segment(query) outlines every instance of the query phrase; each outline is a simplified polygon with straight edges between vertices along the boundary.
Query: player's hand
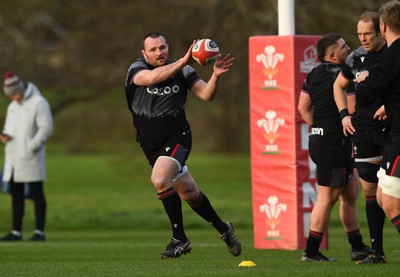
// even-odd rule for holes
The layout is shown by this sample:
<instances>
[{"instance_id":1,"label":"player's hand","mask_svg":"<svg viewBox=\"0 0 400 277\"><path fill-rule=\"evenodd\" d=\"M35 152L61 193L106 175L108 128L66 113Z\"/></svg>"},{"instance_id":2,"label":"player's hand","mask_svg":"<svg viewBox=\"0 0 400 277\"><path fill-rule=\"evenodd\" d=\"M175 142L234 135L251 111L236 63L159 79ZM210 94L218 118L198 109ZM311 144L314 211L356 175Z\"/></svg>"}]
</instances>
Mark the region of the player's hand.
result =
<instances>
[{"instance_id":1,"label":"player's hand","mask_svg":"<svg viewBox=\"0 0 400 277\"><path fill-rule=\"evenodd\" d=\"M365 70L360 72L355 76L357 77L353 80L355 83L359 83L365 80L367 76L368 77L369 76L369 72Z\"/></svg>"},{"instance_id":2,"label":"player's hand","mask_svg":"<svg viewBox=\"0 0 400 277\"><path fill-rule=\"evenodd\" d=\"M195 62L193 58L192 57L192 51L193 47L198 40L199 39L197 39L193 41L184 57L181 59L183 59L185 64L193 64Z\"/></svg>"},{"instance_id":3,"label":"player's hand","mask_svg":"<svg viewBox=\"0 0 400 277\"><path fill-rule=\"evenodd\" d=\"M7 135L8 134L1 133L0 136L0 140L2 143L6 143L12 139L11 136Z\"/></svg>"},{"instance_id":4,"label":"player's hand","mask_svg":"<svg viewBox=\"0 0 400 277\"><path fill-rule=\"evenodd\" d=\"M355 130L354 126L352 125L351 118L353 118L349 115L350 116L347 116L342 119L343 133L346 137L349 135L350 135L354 134Z\"/></svg>"},{"instance_id":5,"label":"player's hand","mask_svg":"<svg viewBox=\"0 0 400 277\"><path fill-rule=\"evenodd\" d=\"M217 60L215 62L213 66L213 70L216 77L220 77L220 76L228 71L233 65L234 58L232 58L230 54L227 54L223 59L221 54L218 54Z\"/></svg>"},{"instance_id":6,"label":"player's hand","mask_svg":"<svg viewBox=\"0 0 400 277\"><path fill-rule=\"evenodd\" d=\"M387 115L386 114L384 105L382 105L376 112L373 117L374 117L374 119L382 120L386 120L387 119Z\"/></svg>"}]
</instances>

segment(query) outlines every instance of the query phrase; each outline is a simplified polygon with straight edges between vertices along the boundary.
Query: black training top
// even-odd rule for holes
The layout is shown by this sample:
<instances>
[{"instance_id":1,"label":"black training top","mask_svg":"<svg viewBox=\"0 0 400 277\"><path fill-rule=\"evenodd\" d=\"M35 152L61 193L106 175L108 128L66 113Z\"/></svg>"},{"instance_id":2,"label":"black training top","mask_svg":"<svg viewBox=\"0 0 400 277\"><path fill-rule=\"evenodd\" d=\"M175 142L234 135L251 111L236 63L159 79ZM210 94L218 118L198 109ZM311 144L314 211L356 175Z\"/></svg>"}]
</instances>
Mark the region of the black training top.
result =
<instances>
[{"instance_id":1,"label":"black training top","mask_svg":"<svg viewBox=\"0 0 400 277\"><path fill-rule=\"evenodd\" d=\"M340 65L335 64L328 62L323 62L312 70L307 76L302 87L302 91L309 94L313 107L313 121L311 135L315 135L321 137L326 137L332 135L336 137L341 137L343 136L341 119L334 99L333 88L333 84L341 69Z\"/></svg>"},{"instance_id":2,"label":"black training top","mask_svg":"<svg viewBox=\"0 0 400 277\"><path fill-rule=\"evenodd\" d=\"M352 52L348 57L346 61L345 66L342 71L342 75L348 80L352 81L356 77L358 73L364 70L370 70L377 61L383 52L386 48L386 44L382 49L376 52L367 53L362 46ZM355 112L353 115L352 123L356 129L365 130L369 130L378 129L382 130L386 126L386 121L375 119L373 117L376 111L382 106L382 102L379 98L374 103L369 106L360 106L356 101ZM347 92L351 93L355 93L355 83L351 82L350 86L347 88Z\"/></svg>"},{"instance_id":3,"label":"black training top","mask_svg":"<svg viewBox=\"0 0 400 277\"><path fill-rule=\"evenodd\" d=\"M381 98L385 108L388 118L388 126L386 129L389 135L389 141L396 142L400 142L400 39L396 39L382 54L377 62L369 71L369 76L362 82L357 85L356 92L356 102L358 102L360 106L367 106L372 104L377 98Z\"/></svg>"},{"instance_id":4,"label":"black training top","mask_svg":"<svg viewBox=\"0 0 400 277\"><path fill-rule=\"evenodd\" d=\"M187 94L188 90L200 79L195 70L189 65L184 66L178 73L167 80L161 83L151 86L137 86L131 81L133 76L140 71L146 69L151 70L155 68L145 62L144 58L139 58L129 67L125 84L125 91L128 107L133 116L133 122L137 132L137 139L141 146L145 148L154 148L161 147L167 138L176 132L181 130L190 128L186 118L185 110L184 106L186 102ZM175 61L168 61L167 64L173 63Z\"/></svg>"}]
</instances>

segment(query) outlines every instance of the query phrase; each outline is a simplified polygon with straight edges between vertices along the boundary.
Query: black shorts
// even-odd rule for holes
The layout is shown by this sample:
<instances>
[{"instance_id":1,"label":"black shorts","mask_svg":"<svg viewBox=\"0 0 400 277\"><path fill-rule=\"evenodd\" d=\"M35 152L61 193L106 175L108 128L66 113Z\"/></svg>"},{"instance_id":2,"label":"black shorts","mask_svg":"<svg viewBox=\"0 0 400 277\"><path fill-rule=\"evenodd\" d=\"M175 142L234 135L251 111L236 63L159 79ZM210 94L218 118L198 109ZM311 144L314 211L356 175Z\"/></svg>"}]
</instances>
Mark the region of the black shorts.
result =
<instances>
[{"instance_id":1,"label":"black shorts","mask_svg":"<svg viewBox=\"0 0 400 277\"><path fill-rule=\"evenodd\" d=\"M145 155L151 166L153 167L155 163L160 156L165 156L170 157L178 161L183 168L185 165L185 163L189 156L191 150L192 144L192 138L190 129L186 129L179 132L177 132L168 138L162 146L158 148L142 148Z\"/></svg>"},{"instance_id":2,"label":"black shorts","mask_svg":"<svg viewBox=\"0 0 400 277\"><path fill-rule=\"evenodd\" d=\"M380 161L383 151L385 144L385 136L383 131L379 130L363 131L365 130L357 130L352 136L352 140L354 144L353 149L354 147L354 154L356 162L361 161L359 162L365 161L363 162L374 161Z\"/></svg>"},{"instance_id":3,"label":"black shorts","mask_svg":"<svg viewBox=\"0 0 400 277\"><path fill-rule=\"evenodd\" d=\"M400 143L398 142L395 143L391 142L386 145L386 146L384 150L381 167L386 170L386 175L400 178Z\"/></svg>"},{"instance_id":4,"label":"black shorts","mask_svg":"<svg viewBox=\"0 0 400 277\"><path fill-rule=\"evenodd\" d=\"M314 142L310 138L309 145L309 154L312 160L316 164L317 172L317 177L318 185L332 187L342 187L351 179L355 165L352 156L352 145L350 139L337 140L341 143L321 143L321 140Z\"/></svg>"}]
</instances>

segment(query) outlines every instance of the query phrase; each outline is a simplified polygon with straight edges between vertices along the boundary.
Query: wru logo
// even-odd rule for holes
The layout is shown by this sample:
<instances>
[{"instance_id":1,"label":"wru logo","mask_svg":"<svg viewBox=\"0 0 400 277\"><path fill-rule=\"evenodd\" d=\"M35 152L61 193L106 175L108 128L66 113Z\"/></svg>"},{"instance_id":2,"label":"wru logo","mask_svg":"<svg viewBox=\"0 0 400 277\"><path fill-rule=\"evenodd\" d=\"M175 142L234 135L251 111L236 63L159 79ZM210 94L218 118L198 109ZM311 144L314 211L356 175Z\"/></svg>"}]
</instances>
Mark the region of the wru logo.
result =
<instances>
[{"instance_id":1,"label":"wru logo","mask_svg":"<svg viewBox=\"0 0 400 277\"><path fill-rule=\"evenodd\" d=\"M266 223L272 228L270 229L275 229L278 224L280 223L280 221L279 217L282 211L286 212L287 208L287 204L279 203L278 197L274 195L269 197L268 196L267 204L264 204L260 206L260 212L265 213L267 217Z\"/></svg>"},{"instance_id":2,"label":"wru logo","mask_svg":"<svg viewBox=\"0 0 400 277\"><path fill-rule=\"evenodd\" d=\"M277 71L276 67L278 62L284 60L284 55L280 53L275 53L276 50L274 46L270 45L267 45L264 50L265 54L261 54L257 55L256 60L257 58L257 62L262 62L265 68L263 71L264 74L268 76L269 79L272 79L274 75L276 75Z\"/></svg>"},{"instance_id":3,"label":"wru logo","mask_svg":"<svg viewBox=\"0 0 400 277\"><path fill-rule=\"evenodd\" d=\"M279 136L278 130L280 126L284 126L285 124L285 120L281 118L276 118L277 114L276 112L272 110L268 110L265 114L265 118L260 119L257 121L257 125L259 128L263 128L265 132L263 136L269 142L269 146L268 143L265 147L266 154L267 153L278 152L278 145L275 144L275 141Z\"/></svg>"}]
</instances>

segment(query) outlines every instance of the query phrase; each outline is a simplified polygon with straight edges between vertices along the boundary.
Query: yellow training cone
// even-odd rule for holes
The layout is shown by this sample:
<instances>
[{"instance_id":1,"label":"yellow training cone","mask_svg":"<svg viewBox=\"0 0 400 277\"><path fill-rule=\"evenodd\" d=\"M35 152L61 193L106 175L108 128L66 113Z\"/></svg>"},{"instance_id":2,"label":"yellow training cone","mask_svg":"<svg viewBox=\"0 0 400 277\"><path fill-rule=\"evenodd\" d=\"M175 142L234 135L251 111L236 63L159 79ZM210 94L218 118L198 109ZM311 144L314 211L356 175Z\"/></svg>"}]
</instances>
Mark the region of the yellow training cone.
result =
<instances>
[{"instance_id":1,"label":"yellow training cone","mask_svg":"<svg viewBox=\"0 0 400 277\"><path fill-rule=\"evenodd\" d=\"M243 261L237 266L242 267L252 267L257 265L252 261Z\"/></svg>"}]
</instances>

